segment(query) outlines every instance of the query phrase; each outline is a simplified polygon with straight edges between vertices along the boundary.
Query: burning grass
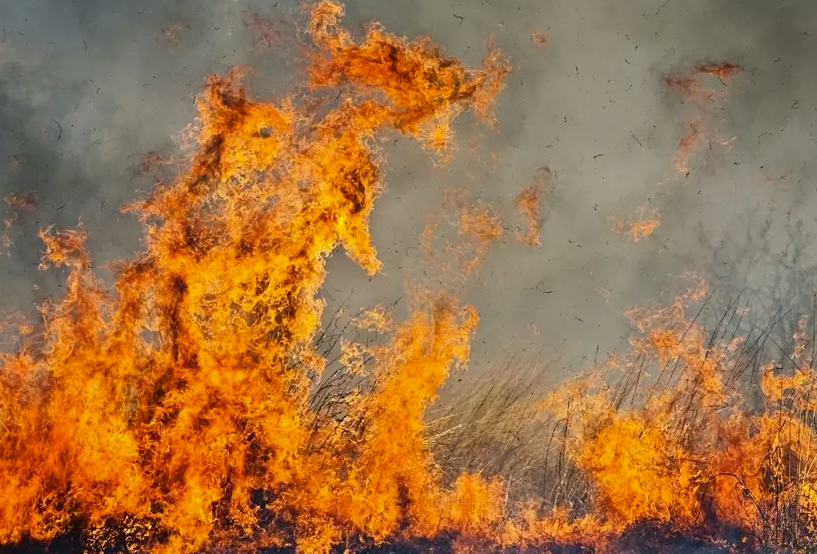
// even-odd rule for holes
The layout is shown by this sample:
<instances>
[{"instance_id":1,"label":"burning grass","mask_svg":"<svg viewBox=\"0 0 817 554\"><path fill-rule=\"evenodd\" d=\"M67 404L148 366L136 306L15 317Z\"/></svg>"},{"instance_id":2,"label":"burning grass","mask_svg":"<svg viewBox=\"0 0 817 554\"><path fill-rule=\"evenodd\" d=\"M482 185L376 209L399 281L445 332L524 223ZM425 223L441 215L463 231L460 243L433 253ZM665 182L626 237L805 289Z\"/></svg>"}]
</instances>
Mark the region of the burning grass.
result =
<instances>
[{"instance_id":1,"label":"burning grass","mask_svg":"<svg viewBox=\"0 0 817 554\"><path fill-rule=\"evenodd\" d=\"M696 287L667 307L635 310L628 315L639 333L632 337L628 355L611 357L604 364L549 394L537 386L537 375L515 361L498 377L473 388L475 396L450 408L435 410L430 426L433 452L452 482L465 472L476 472L488 481L501 476L503 506L527 507L539 515L534 526L516 530L513 540L545 549L569 545L599 551L664 551L697 545L734 551L789 548L796 552L813 550L817 514L813 491L817 484L814 409L814 331L807 319L801 319L789 341L791 350L783 352L773 331L780 321L742 336L744 311L729 305L708 333L700 322L705 304L694 318L687 315L691 297L699 299L704 290ZM770 346L783 361L770 363ZM512 509L503 514L516 523Z\"/></svg>"},{"instance_id":2,"label":"burning grass","mask_svg":"<svg viewBox=\"0 0 817 554\"><path fill-rule=\"evenodd\" d=\"M112 529L121 529L128 549L177 553L219 548L297 547L300 552L319 553L354 537L380 542L406 529L427 536L461 511L458 493L438 489L423 433L423 411L452 366L465 364L477 313L442 295L417 292L415 314L392 332L390 342L368 350L358 344L343 343L344 371L363 371L362 356L376 356L379 361L363 378L364 384L327 408L312 409L311 392L326 362L312 346L324 303L315 296L325 277L325 257L339 245L370 275L381 268L369 236L368 217L383 185L376 137L387 129L413 137L443 160L451 153L450 123L465 108L491 123L490 107L508 67L492 48L481 70L469 70L425 40L405 41L373 24L360 44L338 25L342 7L326 0L310 7L309 32L314 42L308 74L313 100L288 99L276 105L251 98L241 85L241 71L210 79L200 98L196 148L187 167L174 180L159 184L148 198L126 208L145 223L145 251L116 265L115 292L104 291L92 271L83 229L41 233L47 250L42 264L66 267L70 272L64 299L42 307L42 329L7 330L17 348L2 353L0 454L0 544L54 540L79 525L88 539L104 544ZM321 100L328 106L321 118L312 107Z\"/></svg>"},{"instance_id":3,"label":"burning grass","mask_svg":"<svg viewBox=\"0 0 817 554\"><path fill-rule=\"evenodd\" d=\"M241 72L211 78L198 104L200 118L193 155L178 176L158 185L149 197L128 207L145 225L145 250L115 265L116 289L105 291L93 272L84 229L41 233L46 249L43 264L68 268L65 297L41 307L41 325L7 323L0 361L0 544L12 549L41 546L68 551L185 553L219 551L325 553L378 551L503 552L571 547L613 550L622 538L651 528L655 536L722 537L735 532L743 545L806 546L817 522L817 478L812 451L815 380L804 325L799 327L789 369L765 365L753 381L745 379L747 344L720 331L711 336L686 315L687 302L701 300L698 288L665 309L630 313L638 332L629 354L546 396L517 374L450 410L426 414L450 374L465 368L479 315L447 294L413 288L408 319L397 324L386 308L360 312L343 328L319 328L326 257L339 246L370 275L380 269L367 221L382 187L382 163L376 140L388 131L408 135L444 162L453 152L452 120L466 109L492 124L492 105L509 67L491 47L480 70L468 69L425 39L408 42L373 24L360 43L339 26L343 7L328 0L310 6L310 99L291 98L275 104L252 98L241 85ZM481 245L498 239L501 227L489 207L478 204L459 211L458 230ZM524 211L538 237L538 211ZM760 384L755 404L745 382Z\"/></svg>"}]
</instances>

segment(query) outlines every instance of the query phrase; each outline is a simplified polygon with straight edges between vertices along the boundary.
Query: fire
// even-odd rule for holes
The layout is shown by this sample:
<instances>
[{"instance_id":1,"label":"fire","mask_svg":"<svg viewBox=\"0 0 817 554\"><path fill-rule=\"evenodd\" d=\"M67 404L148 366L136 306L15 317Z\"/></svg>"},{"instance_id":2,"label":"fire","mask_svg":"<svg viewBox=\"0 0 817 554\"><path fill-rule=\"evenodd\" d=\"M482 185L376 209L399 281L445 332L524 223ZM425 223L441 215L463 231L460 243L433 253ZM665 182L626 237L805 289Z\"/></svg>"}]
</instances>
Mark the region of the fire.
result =
<instances>
[{"instance_id":1,"label":"fire","mask_svg":"<svg viewBox=\"0 0 817 554\"><path fill-rule=\"evenodd\" d=\"M349 322L360 340L344 335L326 345L319 334L326 257L339 246L370 275L382 268L370 236L369 216L383 188L383 158L377 142L389 130L413 137L442 163L454 155L453 119L468 109L492 125L492 105L510 68L491 45L480 69L468 69L426 39L404 40L373 24L359 43L340 26L343 6L324 0L309 7L309 97L269 102L252 97L242 85L242 69L211 79L197 101L200 121L186 135L196 148L177 176L161 181L149 197L126 207L145 224L144 252L115 264L115 290L107 291L95 276L84 229L40 232L46 249L42 264L68 270L65 297L42 306L40 325L12 318L3 325L0 358L0 545L19 545L77 534L85 551L146 551L171 554L272 549L307 554L377 550L378 545L421 545L456 553L572 547L605 550L627 531L642 524L704 538L735 530L749 546L804 547L817 531L817 473L812 450L817 392L806 319L796 328L790 368L769 364L759 374L760 405L751 407L738 335L709 335L686 311L707 294L702 283L663 308L630 311L636 333L628 355L612 357L596 370L545 395L520 374L487 388L432 422L426 414L449 375L466 367L479 314L443 293L412 287L410 315L398 325L385 308L366 311ZM491 207L456 191L448 199L460 237L473 243L476 264L489 244L502 238L502 225ZM516 204L528 221L530 242L539 241L541 190L550 173L543 168Z\"/></svg>"},{"instance_id":2,"label":"fire","mask_svg":"<svg viewBox=\"0 0 817 554\"><path fill-rule=\"evenodd\" d=\"M469 275L481 264L491 245L504 238L504 232L500 218L492 206L480 201L473 202L465 190L451 190L446 201L456 209L456 221L451 222L457 230L461 239L455 246L447 248L457 265L450 268L453 274Z\"/></svg>"},{"instance_id":3,"label":"fire","mask_svg":"<svg viewBox=\"0 0 817 554\"><path fill-rule=\"evenodd\" d=\"M692 105L694 113L686 118L685 123L686 133L679 139L673 163L678 173L685 174L689 173L689 159L706 134L706 122L708 111L707 106L724 97L726 91L704 87L698 78L702 75L708 75L718 79L723 87L727 87L731 84L732 78L741 71L741 67L727 62L719 63L701 63L697 65L694 73L685 75L671 74L664 77L664 84L669 89L680 93L686 101ZM718 144L731 149L732 140L717 140Z\"/></svg>"},{"instance_id":4,"label":"fire","mask_svg":"<svg viewBox=\"0 0 817 554\"><path fill-rule=\"evenodd\" d=\"M730 526L758 545L807 540L817 524L811 501L816 475L808 461L814 458L808 447L816 430L810 427L814 376L812 368L801 368L791 375L780 374L775 365L765 367L761 380L767 411L750 416L747 410L747 400L738 384L740 337L711 342L702 327L680 315L689 299L700 295L700 288L695 288L667 309L632 312L633 322L644 335L633 340L632 358L613 361L625 374L612 389L591 380L597 388L566 389L573 397L577 418L570 441L576 463L587 476L593 491L595 511L605 514L609 523L626 526L646 521L671 525L680 531L712 533ZM644 399L624 409L620 402L626 397ZM547 405L565 406L564 401Z\"/></svg>"},{"instance_id":5,"label":"fire","mask_svg":"<svg viewBox=\"0 0 817 554\"><path fill-rule=\"evenodd\" d=\"M325 363L313 343L324 303L316 295L325 277L324 259L338 245L369 274L381 269L367 227L370 212L382 189L382 172L376 137L389 128L413 137L442 158L451 154L450 123L467 108L492 124L491 105L509 68L493 48L481 70L469 70L424 39L408 42L373 25L359 44L339 24L343 9L328 0L311 6L309 30L315 43L308 74L313 97L328 107L321 118L309 103L291 97L277 104L253 99L241 85L242 70L211 79L198 99L197 148L178 178L159 184L149 197L126 208L145 223L145 251L117 264L115 293L105 291L94 276L83 229L41 233L47 248L43 264L68 268L67 294L60 302L43 306L42 330L14 333L15 350L3 353L0 476L5 485L0 504L0 544L16 543L26 537L46 542L82 524L88 540L117 541L159 552L191 552L221 545L296 546L300 552L324 552L355 533L376 541L397 534L407 516L413 525L433 525L436 498L421 493L437 482L424 444L422 414L452 365L464 364L477 316L444 297L417 294L418 312L394 332L392 342L376 352L379 360L358 390L314 409L310 403L311 375L321 373Z\"/></svg>"},{"instance_id":6,"label":"fire","mask_svg":"<svg viewBox=\"0 0 817 554\"><path fill-rule=\"evenodd\" d=\"M530 33L530 39L532 43L536 46L540 48L544 48L547 44L547 38L541 31L535 30Z\"/></svg>"},{"instance_id":7,"label":"fire","mask_svg":"<svg viewBox=\"0 0 817 554\"><path fill-rule=\"evenodd\" d=\"M7 254L9 249L13 243L10 232L11 228L23 223L27 214L31 214L37 211L37 194L31 190L17 194L10 194L3 197L3 201L6 206L6 216L3 221L3 232L2 245Z\"/></svg>"},{"instance_id":8,"label":"fire","mask_svg":"<svg viewBox=\"0 0 817 554\"><path fill-rule=\"evenodd\" d=\"M690 118L685 123L686 133L683 137L679 139L676 153L673 159L673 164L678 172L682 174L688 173L690 169L689 164L690 157L705 134L703 124L701 120L697 118Z\"/></svg>"},{"instance_id":9,"label":"fire","mask_svg":"<svg viewBox=\"0 0 817 554\"><path fill-rule=\"evenodd\" d=\"M452 285L459 288L476 272L493 244L504 240L505 234L502 221L494 207L480 200L472 198L470 192L463 188L451 188L446 192L441 212L429 217L425 228L420 237L419 245L434 269L440 273L438 282L447 286ZM454 230L457 239L454 243L442 241L446 230Z\"/></svg>"},{"instance_id":10,"label":"fire","mask_svg":"<svg viewBox=\"0 0 817 554\"><path fill-rule=\"evenodd\" d=\"M629 221L621 220L617 221L616 226L619 233L626 234L632 241L637 243L652 235L661 224L660 215L657 209L652 209L646 204L639 207L636 211L636 218Z\"/></svg>"},{"instance_id":11,"label":"fire","mask_svg":"<svg viewBox=\"0 0 817 554\"><path fill-rule=\"evenodd\" d=\"M701 63L696 68L699 73L705 73L718 78L724 83L728 83L733 76L740 72L740 66L726 62L719 63Z\"/></svg>"},{"instance_id":12,"label":"fire","mask_svg":"<svg viewBox=\"0 0 817 554\"><path fill-rule=\"evenodd\" d=\"M669 75L664 78L664 84L671 90L679 91L685 99L692 101L706 101L710 102L716 100L716 93L713 89L702 88L698 81L695 77L689 76Z\"/></svg>"},{"instance_id":13,"label":"fire","mask_svg":"<svg viewBox=\"0 0 817 554\"><path fill-rule=\"evenodd\" d=\"M549 167L543 165L536 173L532 184L527 188L523 190L516 196L515 201L516 208L525 218L527 225L527 232L523 233L521 232L517 233L517 239L523 243L533 247L541 245L541 231L542 219L541 221L543 191L545 184L549 182L551 178L551 171Z\"/></svg>"},{"instance_id":14,"label":"fire","mask_svg":"<svg viewBox=\"0 0 817 554\"><path fill-rule=\"evenodd\" d=\"M12 194L4 196L3 199L8 207L17 207L29 212L34 212L37 208L37 197L35 191L27 191L19 194Z\"/></svg>"}]
</instances>

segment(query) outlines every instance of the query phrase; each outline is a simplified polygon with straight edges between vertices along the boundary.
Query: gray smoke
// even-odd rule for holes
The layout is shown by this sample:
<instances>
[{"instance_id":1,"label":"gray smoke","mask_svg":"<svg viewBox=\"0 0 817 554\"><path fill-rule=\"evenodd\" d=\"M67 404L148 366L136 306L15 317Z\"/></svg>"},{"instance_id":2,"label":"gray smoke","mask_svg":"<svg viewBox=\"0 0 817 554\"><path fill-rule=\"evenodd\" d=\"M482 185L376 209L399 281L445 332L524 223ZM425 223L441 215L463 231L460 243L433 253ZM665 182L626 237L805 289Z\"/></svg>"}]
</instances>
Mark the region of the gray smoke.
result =
<instances>
[{"instance_id":1,"label":"gray smoke","mask_svg":"<svg viewBox=\"0 0 817 554\"><path fill-rule=\"evenodd\" d=\"M634 0L618 4L597 0L546 2L535 0L416 0L400 2L347 1L348 23L359 33L367 20L380 19L389 30L406 36L427 35L469 64L478 64L490 34L515 67L498 107L499 129L488 132L465 121L460 127L460 155L450 167L436 170L419 147L402 138L388 148L388 189L373 214L374 237L386 270L371 280L341 255L332 257L326 291L332 308L344 303L351 309L399 299L422 257L416 239L450 185L468 186L476 197L496 203L509 218L514 194L530 184L537 167L548 164L555 173L541 248L532 250L511 242L494 248L465 299L477 305L483 319L475 345L474 369L521 350L563 360L554 380L570 367L586 364L618 346L628 330L621 313L632 306L668 300L685 284L682 274L695 270L718 286L715 303L745 292L759 318L783 304L806 311L815 288L815 227L811 212L817 201L813 161L815 110L813 61L817 52L811 25L817 18L817 6L805 0ZM174 153L173 136L195 117L193 98L206 75L240 63L256 67L255 90L259 95L283 94L298 81L292 46L287 43L298 2L66 0L0 0L0 168L0 192L37 191L40 212L14 231L11 257L1 259L5 308L30 309L36 301L59 290L59 275L35 272L41 248L35 230L44 225L73 226L81 218L91 236L90 247L100 262L133 252L139 245L139 226L116 210L151 185L137 170L146 152ZM691 71L700 60L729 61L745 69L731 83L728 97L709 110L708 133L692 156L689 175L678 175L670 162L693 107L661 85L664 74ZM616 233L611 220L631 218L644 203L660 212L662 224L653 236L637 244ZM547 35L547 47L539 49L529 40L532 30ZM248 12L258 14L273 23L254 27ZM478 153L469 153L469 142L478 137ZM716 143L735 136L731 150Z\"/></svg>"}]
</instances>

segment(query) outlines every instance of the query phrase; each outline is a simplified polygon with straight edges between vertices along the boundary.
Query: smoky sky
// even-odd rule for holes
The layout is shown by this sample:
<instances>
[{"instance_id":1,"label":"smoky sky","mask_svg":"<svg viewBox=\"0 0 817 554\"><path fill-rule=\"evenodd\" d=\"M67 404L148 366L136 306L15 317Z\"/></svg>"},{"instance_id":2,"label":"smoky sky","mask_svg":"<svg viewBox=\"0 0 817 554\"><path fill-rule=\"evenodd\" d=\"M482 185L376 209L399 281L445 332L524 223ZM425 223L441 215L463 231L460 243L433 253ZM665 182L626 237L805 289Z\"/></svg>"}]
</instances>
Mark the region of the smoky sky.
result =
<instances>
[{"instance_id":1,"label":"smoky sky","mask_svg":"<svg viewBox=\"0 0 817 554\"><path fill-rule=\"evenodd\" d=\"M367 20L380 20L390 31L407 36L427 35L470 65L478 64L491 36L515 67L497 105L498 128L485 130L466 117L458 126L461 151L450 166L438 169L418 146L403 138L387 146L387 189L372 215L373 235L385 271L371 279L339 253L331 257L325 293L330 311L342 303L352 310L400 298L422 259L416 240L450 186L466 186L476 198L494 203L510 221L514 194L531 183L537 168L548 165L554 174L547 196L541 248L531 249L511 241L494 247L465 295L483 317L474 345L475 371L515 351L559 359L553 379L617 347L629 331L622 314L629 307L668 300L686 284L684 273L695 272L710 279L721 302L743 293L760 319L781 305L805 312L815 291L817 182L814 169L815 79L817 5L806 0L637 0L615 3L602 1L404 0L393 2L358 0L346 2L349 26L360 34ZM35 190L39 211L11 230L14 243L2 263L3 309L32 310L36 302L59 291L60 274L35 269L42 249L35 232L42 226L71 227L82 221L90 235L89 246L99 264L139 249L140 227L117 207L147 191L152 183L138 169L147 153L174 154L174 136L196 117L193 100L206 75L240 64L256 68L251 81L257 95L280 97L297 84L298 66L291 22L298 19L298 2L68 0L0 0L0 189L3 194ZM707 109L708 133L691 157L689 174L679 175L671 165L675 148L693 106L661 85L664 74L690 72L699 61L726 61L742 66L726 97ZM615 231L615 219L630 218L644 205L659 212L662 224L650 238L636 244ZM548 37L544 49L530 42L533 30ZM716 142L734 137L727 149Z\"/></svg>"}]
</instances>

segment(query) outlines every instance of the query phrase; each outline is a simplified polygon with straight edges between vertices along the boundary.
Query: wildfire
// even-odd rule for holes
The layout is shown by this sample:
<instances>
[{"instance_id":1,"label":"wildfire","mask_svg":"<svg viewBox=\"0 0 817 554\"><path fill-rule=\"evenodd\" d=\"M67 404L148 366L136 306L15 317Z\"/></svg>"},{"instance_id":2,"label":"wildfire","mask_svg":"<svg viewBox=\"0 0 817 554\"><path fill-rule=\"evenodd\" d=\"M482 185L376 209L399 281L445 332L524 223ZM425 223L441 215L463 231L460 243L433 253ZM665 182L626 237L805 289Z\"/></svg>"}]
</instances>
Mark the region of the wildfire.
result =
<instances>
[{"instance_id":1,"label":"wildfire","mask_svg":"<svg viewBox=\"0 0 817 554\"><path fill-rule=\"evenodd\" d=\"M683 137L679 139L676 153L673 159L673 163L678 172L684 174L689 172L689 161L693 152L704 135L703 123L698 118L690 118L685 123L686 133Z\"/></svg>"},{"instance_id":2,"label":"wildfire","mask_svg":"<svg viewBox=\"0 0 817 554\"><path fill-rule=\"evenodd\" d=\"M516 208L525 218L527 225L527 232L523 233L521 232L517 233L517 239L523 243L533 247L541 245L542 207L542 197L545 184L549 182L551 178L551 171L549 167L543 165L536 173L532 184L527 188L523 190L516 196L515 201Z\"/></svg>"},{"instance_id":3,"label":"wildfire","mask_svg":"<svg viewBox=\"0 0 817 554\"><path fill-rule=\"evenodd\" d=\"M540 48L544 48L547 44L547 38L541 31L535 30L530 33L530 39L532 43L536 46Z\"/></svg>"},{"instance_id":4,"label":"wildfire","mask_svg":"<svg viewBox=\"0 0 817 554\"><path fill-rule=\"evenodd\" d=\"M686 133L679 139L673 163L678 173L684 174L689 173L689 159L706 133L707 106L724 96L725 92L705 87L700 83L699 76L708 75L717 78L724 87L728 87L731 83L732 78L742 70L739 66L726 62L720 63L699 63L693 74L683 75L670 74L664 77L664 83L668 89L679 92L687 102L693 105L694 113L686 118L685 123ZM731 142L717 142L723 146L731 148Z\"/></svg>"},{"instance_id":5,"label":"wildfire","mask_svg":"<svg viewBox=\"0 0 817 554\"><path fill-rule=\"evenodd\" d=\"M446 193L441 212L430 217L418 243L435 270L440 273L438 281L441 285L452 285L459 288L477 270L492 245L504 239L504 231L501 220L496 210L490 205L482 201L473 199L467 189L459 188L451 188ZM446 229L454 230L457 240L453 243L440 240Z\"/></svg>"},{"instance_id":6,"label":"wildfire","mask_svg":"<svg viewBox=\"0 0 817 554\"><path fill-rule=\"evenodd\" d=\"M708 338L703 328L685 316L688 303L702 300L704 287L695 287L667 308L633 312L632 352L541 399L525 380L511 380L463 403L458 412L429 423L426 412L450 373L465 367L479 314L446 294L413 288L410 315L397 325L385 309L372 309L349 322L362 335L373 332L380 340L351 340L344 334L327 345L319 334L326 257L339 246L370 275L381 267L370 237L369 215L384 186L379 138L388 130L412 137L444 163L454 151L452 121L466 109L493 124L492 104L510 68L491 45L480 69L468 69L426 39L404 40L373 23L360 43L341 27L342 5L324 0L309 7L309 98L289 98L277 104L254 98L242 87L242 70L209 79L198 104L195 151L176 177L160 183L149 197L126 208L144 222L145 251L115 265L115 290L107 292L94 275L84 229L40 232L46 248L43 264L68 269L65 297L42 306L40 326L10 319L2 328L4 350L0 350L0 545L23 545L77 533L84 550L174 553L274 550L309 554L366 551L402 543L461 553L576 546L603 550L634 525L663 526L704 538L735 529L749 545L803 545L817 530L817 479L811 450L817 381L807 351L807 322L797 327L791 372L770 364L761 373L762 406L751 411L741 385L740 338ZM456 191L448 199L460 237L473 241L476 261L503 232L493 208ZM544 167L516 203L529 223L528 242L539 243L541 190L551 173ZM461 444L485 457L466 460Z\"/></svg>"},{"instance_id":7,"label":"wildfire","mask_svg":"<svg viewBox=\"0 0 817 554\"><path fill-rule=\"evenodd\" d=\"M726 62L716 63L718 64L706 63L699 64L696 69L700 73L705 73L718 78L724 83L728 83L733 76L740 72L740 66Z\"/></svg>"},{"instance_id":8,"label":"wildfire","mask_svg":"<svg viewBox=\"0 0 817 554\"><path fill-rule=\"evenodd\" d=\"M395 331L389 351L366 378L366 383L336 404L310 407L311 376L325 367L313 343L324 303L315 296L325 277L324 260L338 244L370 274L381 268L369 235L368 216L383 187L375 134L390 128L416 138L429 150L444 157L450 154L449 127L455 116L469 107L490 124L490 107L508 69L496 50L490 49L483 70L469 70L424 39L407 42L373 24L360 44L338 25L344 10L328 0L311 7L309 30L315 44L308 73L313 96L329 107L320 119L295 98L275 104L252 99L241 85L242 71L209 79L206 91L198 97L197 148L187 167L174 181L159 184L149 198L127 207L145 223L145 252L118 264L115 294L105 292L92 273L83 230L41 233L47 247L44 263L70 269L65 299L43 307L43 330L16 334L17 349L2 354L0 456L0 544L16 543L26 537L47 542L81 523L89 537L162 552L191 552L219 545L296 546L300 552L322 552L356 534L378 541L399 532L410 501L413 526L438 524L434 501L458 502L455 496L423 494L435 481L422 433L422 414L452 363L464 363L477 315L443 297L418 294L416 315Z\"/></svg>"},{"instance_id":9,"label":"wildfire","mask_svg":"<svg viewBox=\"0 0 817 554\"><path fill-rule=\"evenodd\" d=\"M652 235L661 224L660 217L657 209L650 209L646 204L639 207L636 211L636 218L630 221L618 220L616 226L619 233L626 234L632 241L637 243Z\"/></svg>"},{"instance_id":10,"label":"wildfire","mask_svg":"<svg viewBox=\"0 0 817 554\"><path fill-rule=\"evenodd\" d=\"M10 235L11 228L24 222L25 215L36 212L37 208L37 197L35 192L31 191L27 191L19 194L12 194L4 196L3 200L6 206L6 216L3 221L3 234L2 243L3 247L6 251L12 246L13 242Z\"/></svg>"}]
</instances>

